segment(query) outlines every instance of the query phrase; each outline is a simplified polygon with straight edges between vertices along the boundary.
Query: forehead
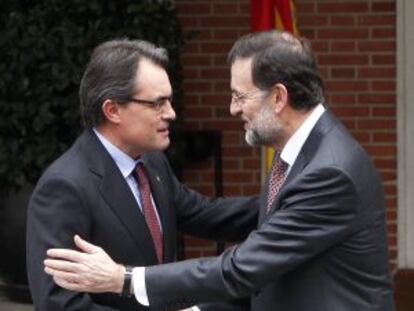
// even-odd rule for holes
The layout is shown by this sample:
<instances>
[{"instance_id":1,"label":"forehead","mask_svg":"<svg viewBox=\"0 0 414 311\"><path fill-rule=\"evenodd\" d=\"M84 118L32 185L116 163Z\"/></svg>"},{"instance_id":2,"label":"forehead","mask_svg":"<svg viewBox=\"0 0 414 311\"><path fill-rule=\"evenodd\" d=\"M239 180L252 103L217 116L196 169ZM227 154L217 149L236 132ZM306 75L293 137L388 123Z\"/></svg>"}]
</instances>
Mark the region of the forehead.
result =
<instances>
[{"instance_id":1,"label":"forehead","mask_svg":"<svg viewBox=\"0 0 414 311\"><path fill-rule=\"evenodd\" d=\"M231 66L231 89L238 91L246 91L252 89L254 86L252 81L251 66L252 62L252 58L237 58Z\"/></svg>"},{"instance_id":2,"label":"forehead","mask_svg":"<svg viewBox=\"0 0 414 311\"><path fill-rule=\"evenodd\" d=\"M135 81L135 91L138 93L144 93L148 94L151 93L155 93L155 95L162 95L169 96L171 92L171 86L168 75L164 68L155 63L150 60L143 58L145 59L140 60L137 71Z\"/></svg>"}]
</instances>

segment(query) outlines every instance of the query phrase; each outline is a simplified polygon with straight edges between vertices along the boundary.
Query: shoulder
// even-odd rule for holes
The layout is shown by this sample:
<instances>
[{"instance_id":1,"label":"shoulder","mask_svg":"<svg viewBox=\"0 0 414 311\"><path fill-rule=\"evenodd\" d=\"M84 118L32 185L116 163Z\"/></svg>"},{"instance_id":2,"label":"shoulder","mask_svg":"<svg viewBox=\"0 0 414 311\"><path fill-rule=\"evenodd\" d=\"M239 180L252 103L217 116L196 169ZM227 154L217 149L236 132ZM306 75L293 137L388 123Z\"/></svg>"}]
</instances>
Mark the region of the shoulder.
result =
<instances>
[{"instance_id":1,"label":"shoulder","mask_svg":"<svg viewBox=\"0 0 414 311\"><path fill-rule=\"evenodd\" d=\"M51 182L63 182L65 181L69 183L76 184L84 179L88 171L87 158L81 146L80 139L79 139L74 142L72 146L51 163L45 170L38 181L37 185L49 184Z\"/></svg>"}]
</instances>

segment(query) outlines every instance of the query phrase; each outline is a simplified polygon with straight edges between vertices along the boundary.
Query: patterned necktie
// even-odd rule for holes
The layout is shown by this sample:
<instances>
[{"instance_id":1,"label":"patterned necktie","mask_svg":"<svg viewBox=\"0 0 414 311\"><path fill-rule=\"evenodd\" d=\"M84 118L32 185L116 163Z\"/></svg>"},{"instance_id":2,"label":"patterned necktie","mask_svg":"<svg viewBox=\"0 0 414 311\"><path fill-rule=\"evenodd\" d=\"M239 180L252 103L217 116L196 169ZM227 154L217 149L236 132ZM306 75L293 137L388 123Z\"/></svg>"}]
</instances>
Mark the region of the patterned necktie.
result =
<instances>
[{"instance_id":1,"label":"patterned necktie","mask_svg":"<svg viewBox=\"0 0 414 311\"><path fill-rule=\"evenodd\" d=\"M139 162L136 166L134 176L138 182L142 205L143 213L148 227L153 240L157 257L159 263L162 263L163 253L163 242L161 230L157 217L155 209L151 199L151 191L148 177L145 169L142 162Z\"/></svg>"},{"instance_id":2,"label":"patterned necktie","mask_svg":"<svg viewBox=\"0 0 414 311\"><path fill-rule=\"evenodd\" d=\"M267 201L267 207L266 212L269 212L274 201L286 177L287 170L289 165L281 159L280 155L280 151L276 151L272 166L271 175L269 182L268 196Z\"/></svg>"}]
</instances>

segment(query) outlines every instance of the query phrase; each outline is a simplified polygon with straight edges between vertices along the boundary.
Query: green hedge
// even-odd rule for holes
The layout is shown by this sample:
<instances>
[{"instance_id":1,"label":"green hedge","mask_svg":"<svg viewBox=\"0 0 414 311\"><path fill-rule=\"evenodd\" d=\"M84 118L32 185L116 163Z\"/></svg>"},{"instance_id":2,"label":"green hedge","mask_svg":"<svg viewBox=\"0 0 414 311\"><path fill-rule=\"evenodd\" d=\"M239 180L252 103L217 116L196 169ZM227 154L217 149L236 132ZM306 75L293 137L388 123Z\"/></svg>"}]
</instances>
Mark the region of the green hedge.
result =
<instances>
[{"instance_id":1,"label":"green hedge","mask_svg":"<svg viewBox=\"0 0 414 311\"><path fill-rule=\"evenodd\" d=\"M181 29L174 9L169 1L115 0L0 0L0 177L0 190L5 191L18 189L26 183L34 183L46 166L69 146L81 130L78 111L78 85L91 51L98 43L109 39L123 37L145 39L165 47L169 50L171 62L170 75L175 91L175 107L179 110L181 94L181 82L179 58L182 47ZM171 148L172 158L179 157L177 149Z\"/></svg>"}]
</instances>

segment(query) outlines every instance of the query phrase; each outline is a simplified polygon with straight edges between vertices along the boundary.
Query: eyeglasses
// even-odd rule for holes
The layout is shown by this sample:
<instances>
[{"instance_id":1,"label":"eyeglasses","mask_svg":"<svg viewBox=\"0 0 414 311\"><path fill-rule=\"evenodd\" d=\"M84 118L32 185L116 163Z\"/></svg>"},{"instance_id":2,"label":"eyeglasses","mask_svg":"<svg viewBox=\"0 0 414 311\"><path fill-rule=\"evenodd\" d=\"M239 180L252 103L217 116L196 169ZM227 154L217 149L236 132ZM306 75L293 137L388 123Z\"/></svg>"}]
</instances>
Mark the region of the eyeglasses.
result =
<instances>
[{"instance_id":1,"label":"eyeglasses","mask_svg":"<svg viewBox=\"0 0 414 311\"><path fill-rule=\"evenodd\" d=\"M154 109L155 111L160 112L163 108L167 106L167 104L168 102L171 106L173 100L172 96L168 96L170 97L161 97L157 99L153 100L139 99L131 98L127 100L138 104L142 104L150 107Z\"/></svg>"},{"instance_id":2,"label":"eyeglasses","mask_svg":"<svg viewBox=\"0 0 414 311\"><path fill-rule=\"evenodd\" d=\"M234 91L232 92L231 97L231 104L236 104L234 105L242 106L248 100L255 99L256 95L257 94L262 92L262 90L258 89L248 92L240 93L241 92Z\"/></svg>"}]
</instances>

